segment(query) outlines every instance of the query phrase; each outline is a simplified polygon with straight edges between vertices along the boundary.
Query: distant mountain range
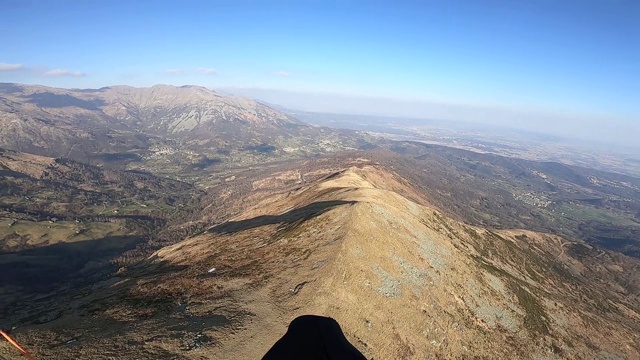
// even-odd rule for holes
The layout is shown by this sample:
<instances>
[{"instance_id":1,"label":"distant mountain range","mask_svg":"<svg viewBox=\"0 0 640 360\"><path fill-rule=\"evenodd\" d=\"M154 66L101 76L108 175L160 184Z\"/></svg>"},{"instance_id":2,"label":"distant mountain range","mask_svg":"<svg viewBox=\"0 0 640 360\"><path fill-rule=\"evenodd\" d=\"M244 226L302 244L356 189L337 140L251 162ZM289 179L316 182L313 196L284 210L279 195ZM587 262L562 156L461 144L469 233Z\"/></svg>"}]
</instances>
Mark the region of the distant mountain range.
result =
<instances>
[{"instance_id":1,"label":"distant mountain range","mask_svg":"<svg viewBox=\"0 0 640 360\"><path fill-rule=\"evenodd\" d=\"M168 163L182 170L181 165L208 166L218 162L255 163L272 153L279 156L313 154L368 146L367 141L353 132L310 126L290 116L251 99L221 94L203 87L158 85L147 88L137 88L126 86L115 86L96 89L63 89L40 86L2 83L0 87L0 147L54 157L65 157L90 163L123 165L146 161L147 166L169 168Z\"/></svg>"}]
</instances>

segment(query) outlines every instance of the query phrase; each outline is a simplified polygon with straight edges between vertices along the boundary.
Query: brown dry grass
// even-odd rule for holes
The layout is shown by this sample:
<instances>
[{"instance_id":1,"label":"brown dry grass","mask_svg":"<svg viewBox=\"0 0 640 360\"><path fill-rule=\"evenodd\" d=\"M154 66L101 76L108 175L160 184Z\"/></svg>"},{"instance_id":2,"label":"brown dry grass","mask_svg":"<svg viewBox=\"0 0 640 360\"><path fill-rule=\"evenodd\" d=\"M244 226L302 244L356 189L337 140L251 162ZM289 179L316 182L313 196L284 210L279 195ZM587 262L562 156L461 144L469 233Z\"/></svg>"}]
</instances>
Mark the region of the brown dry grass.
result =
<instances>
[{"instance_id":1,"label":"brown dry grass","mask_svg":"<svg viewBox=\"0 0 640 360\"><path fill-rule=\"evenodd\" d=\"M130 338L132 342L125 358L159 358L168 354L178 358L259 359L286 330L287 323L300 314L318 314L337 318L349 340L371 359L537 358L594 358L610 356L640 358L637 291L632 278L624 277L639 263L608 253L577 259L570 250L581 245L552 235L516 230L493 232L454 221L433 208L400 177L377 166L366 164L336 172L334 176L286 191L255 195L255 202L231 220L241 225L262 217L289 219L290 212L320 202L345 202L311 216L286 223L267 223L226 232L209 231L160 250L143 266L122 272L130 280L88 297L96 301L94 327L121 322L122 334L101 338L75 354L95 354L100 347L114 352L116 339ZM229 325L173 330L169 325L175 320L216 315L229 319ZM198 330L214 340L200 349L184 351L184 340ZM30 328L33 345L51 335L43 329ZM64 358L63 350L47 349L48 359ZM70 327L61 320L47 325L50 329ZM188 303L189 316L174 309ZM108 292L113 296L107 311L103 305ZM206 273L211 267L217 267L214 276Z\"/></svg>"}]
</instances>

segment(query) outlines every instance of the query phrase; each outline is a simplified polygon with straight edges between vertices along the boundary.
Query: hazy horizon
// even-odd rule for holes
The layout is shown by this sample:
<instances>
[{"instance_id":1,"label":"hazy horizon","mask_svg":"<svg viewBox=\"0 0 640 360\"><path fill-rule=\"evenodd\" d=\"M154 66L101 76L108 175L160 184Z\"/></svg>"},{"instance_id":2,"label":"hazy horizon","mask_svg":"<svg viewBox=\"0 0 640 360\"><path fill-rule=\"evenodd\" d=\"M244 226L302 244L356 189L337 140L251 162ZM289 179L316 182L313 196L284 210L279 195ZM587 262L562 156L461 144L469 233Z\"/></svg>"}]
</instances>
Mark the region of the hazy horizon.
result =
<instances>
[{"instance_id":1,"label":"hazy horizon","mask_svg":"<svg viewBox=\"0 0 640 360\"><path fill-rule=\"evenodd\" d=\"M370 97L328 93L293 91L270 89L235 87L219 87L215 88L204 86L211 90L227 94L251 98L269 105L295 111L336 114L412 119L417 121L424 120L434 120L450 122L458 125L463 124L483 126L487 130L498 128L524 131L582 141L593 141L595 145L609 145L619 149L640 149L640 145L637 141L637 136L640 132L640 122L627 122L616 119L605 119L583 114L565 114L535 110L526 111L519 109L439 102L431 102L378 97ZM121 83L88 88L59 87L70 90L95 90L105 87L121 86L150 87L155 85L190 86L203 86L198 84L167 84L161 83L145 86L138 86ZM53 87L41 83L23 84L23 85Z\"/></svg>"},{"instance_id":2,"label":"hazy horizon","mask_svg":"<svg viewBox=\"0 0 640 360\"><path fill-rule=\"evenodd\" d=\"M637 136L640 132L640 123L600 119L583 114L579 115L571 115L533 110L526 112L520 110L496 107L485 107L474 105L411 101L378 97L364 97L325 93L291 92L269 89L233 88L214 89L230 94L254 98L267 103L284 107L291 110L325 113L411 118L417 120L442 120L492 126L521 130L582 140L591 140L600 143L618 143L623 146L638 148ZM602 125L606 122L607 126Z\"/></svg>"},{"instance_id":3,"label":"hazy horizon","mask_svg":"<svg viewBox=\"0 0 640 360\"><path fill-rule=\"evenodd\" d=\"M556 2L452 1L398 2L394 3L354 1L334 4L281 0L266 2L157 1L153 6L116 0L100 3L57 0L38 2L11 0L0 6L5 27L21 31L0 33L5 50L0 57L0 82L33 83L66 88L97 88L117 84L145 86L161 83L177 85L190 84L240 93L294 109L346 113L446 119L490 124L634 146L640 130L640 26L640 2L592 0Z\"/></svg>"}]
</instances>

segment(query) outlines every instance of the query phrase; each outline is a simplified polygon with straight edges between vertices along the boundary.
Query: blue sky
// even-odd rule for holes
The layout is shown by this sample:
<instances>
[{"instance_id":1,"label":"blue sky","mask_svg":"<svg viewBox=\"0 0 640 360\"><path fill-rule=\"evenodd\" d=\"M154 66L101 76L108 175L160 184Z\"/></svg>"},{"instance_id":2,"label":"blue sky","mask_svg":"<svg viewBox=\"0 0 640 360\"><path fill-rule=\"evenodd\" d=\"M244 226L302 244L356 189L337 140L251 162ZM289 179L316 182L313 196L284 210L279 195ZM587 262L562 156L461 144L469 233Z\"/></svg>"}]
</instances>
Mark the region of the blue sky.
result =
<instances>
[{"instance_id":1,"label":"blue sky","mask_svg":"<svg viewBox=\"0 0 640 360\"><path fill-rule=\"evenodd\" d=\"M549 0L385 1L152 1L45 1L3 0L0 4L0 42L0 81L41 84L65 87L97 87L119 84L146 86L161 83L284 90L469 105L611 119L624 122L640 122L640 0Z\"/></svg>"}]
</instances>

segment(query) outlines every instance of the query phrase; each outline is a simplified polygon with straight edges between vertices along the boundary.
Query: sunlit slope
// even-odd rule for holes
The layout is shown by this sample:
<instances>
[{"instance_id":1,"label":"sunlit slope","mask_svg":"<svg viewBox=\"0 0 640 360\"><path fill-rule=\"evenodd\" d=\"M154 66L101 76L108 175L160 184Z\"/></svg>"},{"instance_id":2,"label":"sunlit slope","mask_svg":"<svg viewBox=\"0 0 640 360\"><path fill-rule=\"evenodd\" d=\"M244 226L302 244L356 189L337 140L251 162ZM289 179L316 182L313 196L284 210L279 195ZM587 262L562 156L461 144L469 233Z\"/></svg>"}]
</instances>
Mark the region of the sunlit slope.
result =
<instances>
[{"instance_id":1,"label":"sunlit slope","mask_svg":"<svg viewBox=\"0 0 640 360\"><path fill-rule=\"evenodd\" d=\"M447 218L432 208L398 176L378 166L345 169L309 186L267 198L231 221L212 228L202 234L156 252L156 262L185 269L162 280L163 292L173 287L184 288L194 303L193 311L214 311L237 321L233 327L208 330L216 344L200 351L214 358L259 358L286 329L286 324L297 315L313 313L336 318L351 341L366 355L376 359L442 357L519 358L632 358L640 356L638 345L640 330L638 283L632 272L638 268L638 261L549 235L515 230L495 232L465 225ZM203 275L212 267L216 268L214 275ZM189 278L189 286L186 290L183 280Z\"/></svg>"}]
</instances>

